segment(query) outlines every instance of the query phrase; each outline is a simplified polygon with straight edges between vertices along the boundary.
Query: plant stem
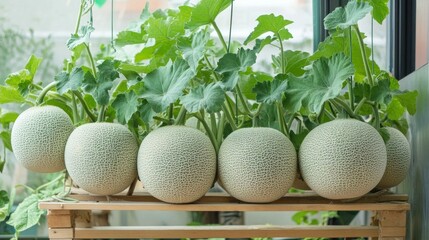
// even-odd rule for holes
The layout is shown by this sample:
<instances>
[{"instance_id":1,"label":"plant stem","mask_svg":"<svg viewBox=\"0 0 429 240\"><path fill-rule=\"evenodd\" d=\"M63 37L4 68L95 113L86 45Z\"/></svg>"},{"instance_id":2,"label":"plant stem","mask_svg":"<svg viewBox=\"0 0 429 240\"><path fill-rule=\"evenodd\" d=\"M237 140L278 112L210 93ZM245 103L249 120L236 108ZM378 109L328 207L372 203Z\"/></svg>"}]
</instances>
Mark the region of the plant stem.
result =
<instances>
[{"instance_id":1,"label":"plant stem","mask_svg":"<svg viewBox=\"0 0 429 240\"><path fill-rule=\"evenodd\" d=\"M374 82L372 76L367 59L365 48L365 45L362 38L358 25L353 25L355 32L358 39L359 44L361 53L363 60L365 70L368 80L369 84L371 87L374 86Z\"/></svg>"},{"instance_id":2,"label":"plant stem","mask_svg":"<svg viewBox=\"0 0 429 240\"><path fill-rule=\"evenodd\" d=\"M74 124L78 123L80 118L77 107L76 99L74 94L72 92L72 106L73 120Z\"/></svg>"},{"instance_id":3,"label":"plant stem","mask_svg":"<svg viewBox=\"0 0 429 240\"><path fill-rule=\"evenodd\" d=\"M36 188L35 191L37 193L44 188L45 188L57 182L63 178L64 178L64 173L62 173L54 179L50 181L49 182L42 185Z\"/></svg>"},{"instance_id":4,"label":"plant stem","mask_svg":"<svg viewBox=\"0 0 429 240\"><path fill-rule=\"evenodd\" d=\"M82 15L83 11L84 4L85 0L81 0L80 8L79 10L78 17L76 23L74 34L74 35L78 34L78 32L79 28Z\"/></svg>"},{"instance_id":5,"label":"plant stem","mask_svg":"<svg viewBox=\"0 0 429 240\"><path fill-rule=\"evenodd\" d=\"M216 117L214 113L210 113L210 117L211 127L213 133L216 139L217 139L217 130L218 132L217 128Z\"/></svg>"},{"instance_id":6,"label":"plant stem","mask_svg":"<svg viewBox=\"0 0 429 240\"><path fill-rule=\"evenodd\" d=\"M280 44L281 56L281 68L282 68L281 70L282 74L285 74L284 57L284 49L282 41L282 39L279 33L276 33L276 35L278 39Z\"/></svg>"},{"instance_id":7,"label":"plant stem","mask_svg":"<svg viewBox=\"0 0 429 240\"><path fill-rule=\"evenodd\" d=\"M167 119L157 116L153 116L153 119L160 121L166 124L170 125L171 123L169 119Z\"/></svg>"},{"instance_id":8,"label":"plant stem","mask_svg":"<svg viewBox=\"0 0 429 240\"><path fill-rule=\"evenodd\" d=\"M277 102L276 107L277 105L277 114L280 128L282 133L288 137L289 137L288 130L284 119L283 108L281 102Z\"/></svg>"},{"instance_id":9,"label":"plant stem","mask_svg":"<svg viewBox=\"0 0 429 240\"><path fill-rule=\"evenodd\" d=\"M372 105L374 116L374 126L378 131L380 128L380 117L378 111L378 104L376 103Z\"/></svg>"},{"instance_id":10,"label":"plant stem","mask_svg":"<svg viewBox=\"0 0 429 240\"><path fill-rule=\"evenodd\" d=\"M174 125L184 125L186 115L187 111L185 107L182 104L182 106L177 117L176 116L176 121L175 119Z\"/></svg>"},{"instance_id":11,"label":"plant stem","mask_svg":"<svg viewBox=\"0 0 429 240\"><path fill-rule=\"evenodd\" d=\"M173 118L174 120L174 105L172 102L169 107L168 118L169 120L170 118L170 122Z\"/></svg>"},{"instance_id":12,"label":"plant stem","mask_svg":"<svg viewBox=\"0 0 429 240\"><path fill-rule=\"evenodd\" d=\"M348 105L343 100L337 98L329 100L332 103L338 107L336 108L341 108L345 110L348 115L353 118L363 121L362 117L358 115L354 114L354 113Z\"/></svg>"},{"instance_id":13,"label":"plant stem","mask_svg":"<svg viewBox=\"0 0 429 240\"><path fill-rule=\"evenodd\" d=\"M365 103L367 99L364 97L363 97L354 110L354 114L358 114L358 113L360 109Z\"/></svg>"},{"instance_id":14,"label":"plant stem","mask_svg":"<svg viewBox=\"0 0 429 240\"><path fill-rule=\"evenodd\" d=\"M335 120L335 116L327 110L325 109L324 108L324 113L327 117L328 116L329 119L331 120Z\"/></svg>"},{"instance_id":15,"label":"plant stem","mask_svg":"<svg viewBox=\"0 0 429 240\"><path fill-rule=\"evenodd\" d=\"M203 125L215 149L216 153L217 156L219 148L219 147L215 137L212 131L207 123L204 118L204 116L201 116L201 113L198 113L194 115Z\"/></svg>"},{"instance_id":16,"label":"plant stem","mask_svg":"<svg viewBox=\"0 0 429 240\"><path fill-rule=\"evenodd\" d=\"M107 106L105 105L101 105L100 108L99 114L97 120L97 122L103 122L105 117L105 113Z\"/></svg>"},{"instance_id":17,"label":"plant stem","mask_svg":"<svg viewBox=\"0 0 429 240\"><path fill-rule=\"evenodd\" d=\"M350 104L350 108L353 110L355 109L354 104L354 99L353 82L351 76L347 81L348 86L349 100Z\"/></svg>"},{"instance_id":18,"label":"plant stem","mask_svg":"<svg viewBox=\"0 0 429 240\"><path fill-rule=\"evenodd\" d=\"M91 112L84 99L80 92L76 91L73 91L73 93L79 100L83 108L88 116L91 120L93 122L97 121L97 117Z\"/></svg>"},{"instance_id":19,"label":"plant stem","mask_svg":"<svg viewBox=\"0 0 429 240\"><path fill-rule=\"evenodd\" d=\"M219 118L217 130L217 140L218 146L220 146L222 142L223 138L223 134L225 122L225 114L221 112L219 112L218 115L220 115Z\"/></svg>"},{"instance_id":20,"label":"plant stem","mask_svg":"<svg viewBox=\"0 0 429 240\"><path fill-rule=\"evenodd\" d=\"M93 74L96 79L97 73L93 57L90 49L88 44L85 43L84 45L87 52L88 56L90 60L91 66L93 73Z\"/></svg>"},{"instance_id":21,"label":"plant stem","mask_svg":"<svg viewBox=\"0 0 429 240\"><path fill-rule=\"evenodd\" d=\"M227 51L228 53L228 47L224 38L223 37L221 32L215 21L211 22L211 23L217 34L226 52Z\"/></svg>"},{"instance_id":22,"label":"plant stem","mask_svg":"<svg viewBox=\"0 0 429 240\"><path fill-rule=\"evenodd\" d=\"M223 103L222 106L224 112L227 120L229 124L230 124L233 131L234 131L238 128L237 127L235 123L234 119L233 119L230 111L225 103Z\"/></svg>"},{"instance_id":23,"label":"plant stem","mask_svg":"<svg viewBox=\"0 0 429 240\"><path fill-rule=\"evenodd\" d=\"M263 103L260 103L257 109L252 115L252 127L257 127L258 125L258 117L262 109Z\"/></svg>"},{"instance_id":24,"label":"plant stem","mask_svg":"<svg viewBox=\"0 0 429 240\"><path fill-rule=\"evenodd\" d=\"M244 97L238 84L235 87L237 95L241 102L243 106L246 113L247 114L252 117L251 115L252 115L251 111L248 106L247 104L247 100Z\"/></svg>"},{"instance_id":25,"label":"plant stem","mask_svg":"<svg viewBox=\"0 0 429 240\"><path fill-rule=\"evenodd\" d=\"M50 90L56 86L57 82L55 81L50 83L45 87L44 87L40 94L39 95L36 101L36 105L38 105L42 104L45 96Z\"/></svg>"},{"instance_id":26,"label":"plant stem","mask_svg":"<svg viewBox=\"0 0 429 240\"><path fill-rule=\"evenodd\" d=\"M205 54L204 53L204 58L207 64L212 71L216 81L219 82L220 80L219 76L216 74L218 73L216 73L214 68Z\"/></svg>"}]
</instances>

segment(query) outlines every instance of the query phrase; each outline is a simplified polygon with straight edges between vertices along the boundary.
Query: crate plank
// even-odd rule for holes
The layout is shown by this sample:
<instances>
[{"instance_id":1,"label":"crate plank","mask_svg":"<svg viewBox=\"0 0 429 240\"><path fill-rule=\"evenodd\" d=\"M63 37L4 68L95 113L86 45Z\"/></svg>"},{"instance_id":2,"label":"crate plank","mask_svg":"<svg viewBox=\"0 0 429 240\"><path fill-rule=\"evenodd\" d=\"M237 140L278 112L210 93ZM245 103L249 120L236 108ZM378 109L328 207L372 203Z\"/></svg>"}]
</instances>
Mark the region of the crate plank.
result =
<instances>
[{"instance_id":1,"label":"crate plank","mask_svg":"<svg viewBox=\"0 0 429 240\"><path fill-rule=\"evenodd\" d=\"M378 236L378 227L361 227L339 226L310 227L288 226L197 226L186 226L138 227L131 227L104 227L82 228L76 228L75 233L75 237L84 239L89 238L174 238L234 238L275 237L361 237L365 237Z\"/></svg>"},{"instance_id":2,"label":"crate plank","mask_svg":"<svg viewBox=\"0 0 429 240\"><path fill-rule=\"evenodd\" d=\"M123 201L119 202L95 202L84 201L77 203L68 203L42 202L38 205L43 209L54 209L87 210L93 210L97 209L102 210L149 210L172 211L289 211L312 210L328 211L329 210L349 211L362 210L394 210L398 211L405 210L409 210L410 207L408 203L347 203L325 204L279 204L273 203L269 204L221 203L205 203L183 204L176 204L141 202L127 202Z\"/></svg>"}]
</instances>

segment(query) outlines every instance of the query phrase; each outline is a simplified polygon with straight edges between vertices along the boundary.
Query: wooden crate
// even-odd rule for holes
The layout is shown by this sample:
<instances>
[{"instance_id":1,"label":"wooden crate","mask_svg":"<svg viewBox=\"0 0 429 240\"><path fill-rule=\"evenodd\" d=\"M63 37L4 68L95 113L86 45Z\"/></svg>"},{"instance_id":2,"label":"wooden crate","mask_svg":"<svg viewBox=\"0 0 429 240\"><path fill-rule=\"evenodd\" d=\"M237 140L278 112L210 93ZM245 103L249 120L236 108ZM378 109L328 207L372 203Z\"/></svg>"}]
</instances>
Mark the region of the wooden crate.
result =
<instances>
[{"instance_id":1,"label":"wooden crate","mask_svg":"<svg viewBox=\"0 0 429 240\"><path fill-rule=\"evenodd\" d=\"M189 204L171 204L163 203L146 193L138 193L133 196L94 196L86 194L76 194L70 196L80 201L75 203L55 202L40 202L40 208L48 210L49 239L83 239L106 238L110 239L133 238L244 238L267 237L293 237L297 238L312 237L367 237L371 239L405 239L406 229L406 213L410 208L407 195L395 194L369 194L353 202L335 201L322 198L313 193L289 194L275 202L267 204L251 204L241 202L223 193L210 193L195 203ZM373 220L371 225L367 226L284 226L262 225L216 226L113 226L95 227L91 221L91 211L97 210L153 210L176 211L299 211L307 210L334 211L352 211L361 210L373 212Z\"/></svg>"}]
</instances>

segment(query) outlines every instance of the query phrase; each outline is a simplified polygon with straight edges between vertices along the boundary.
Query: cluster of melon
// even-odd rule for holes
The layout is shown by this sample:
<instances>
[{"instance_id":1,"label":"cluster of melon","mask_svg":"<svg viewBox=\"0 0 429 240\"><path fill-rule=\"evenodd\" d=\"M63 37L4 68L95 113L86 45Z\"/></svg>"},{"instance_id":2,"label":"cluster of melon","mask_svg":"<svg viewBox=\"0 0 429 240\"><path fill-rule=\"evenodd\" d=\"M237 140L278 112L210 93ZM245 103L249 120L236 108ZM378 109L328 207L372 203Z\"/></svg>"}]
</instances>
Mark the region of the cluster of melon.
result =
<instances>
[{"instance_id":1,"label":"cluster of melon","mask_svg":"<svg viewBox=\"0 0 429 240\"><path fill-rule=\"evenodd\" d=\"M404 135L394 128L387 128L390 138L385 144L379 133L371 125L355 120L337 120L318 126L309 133L302 143L298 156L292 143L286 136L276 130L268 128L247 128L236 130L225 139L220 148L217 157L215 150L208 137L202 132L192 128L183 126L172 126L159 128L148 134L139 147L134 135L124 126L114 123L90 123L79 126L75 130L69 116L59 108L51 106L30 108L22 113L16 121L12 131L12 143L16 159L29 169L38 172L56 172L66 168L74 182L83 189L93 194L110 195L118 193L126 189L138 175L149 192L158 199L173 203L186 203L196 201L208 191L216 180L216 172L219 185L235 198L247 202L269 202L277 200L286 194L294 182L299 166L302 177L306 184L321 196L332 199L347 199L359 197L376 188L389 188L398 184L405 178L410 160L410 151L408 142Z\"/></svg>"}]
</instances>

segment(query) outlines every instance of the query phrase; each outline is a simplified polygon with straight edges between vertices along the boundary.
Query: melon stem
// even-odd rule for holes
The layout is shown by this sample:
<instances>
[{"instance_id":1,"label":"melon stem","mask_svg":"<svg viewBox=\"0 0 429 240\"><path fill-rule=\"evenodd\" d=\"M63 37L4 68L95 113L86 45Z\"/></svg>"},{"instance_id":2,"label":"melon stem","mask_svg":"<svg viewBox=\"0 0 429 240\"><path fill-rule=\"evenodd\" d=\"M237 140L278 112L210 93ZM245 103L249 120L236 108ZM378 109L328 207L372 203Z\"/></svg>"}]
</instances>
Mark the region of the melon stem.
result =
<instances>
[{"instance_id":1,"label":"melon stem","mask_svg":"<svg viewBox=\"0 0 429 240\"><path fill-rule=\"evenodd\" d=\"M193 115L203 124L203 125L206 131L211 142L215 149L216 155L218 154L219 146L216 139L214 134L213 133L213 132L207 123L204 118L205 117L200 114L202 113L197 113Z\"/></svg>"},{"instance_id":2,"label":"melon stem","mask_svg":"<svg viewBox=\"0 0 429 240\"><path fill-rule=\"evenodd\" d=\"M56 87L57 81L55 81L50 83L45 87L43 89L39 95L36 101L36 105L39 105L43 103L44 98L49 91L53 88Z\"/></svg>"}]
</instances>

